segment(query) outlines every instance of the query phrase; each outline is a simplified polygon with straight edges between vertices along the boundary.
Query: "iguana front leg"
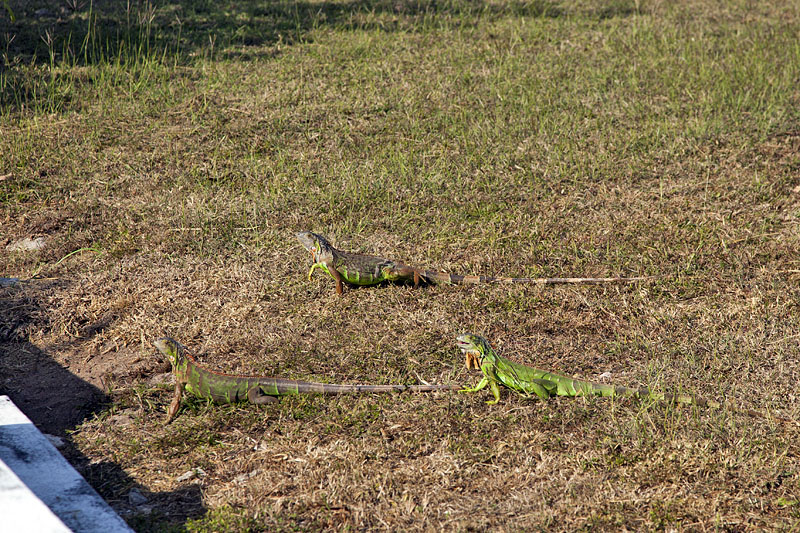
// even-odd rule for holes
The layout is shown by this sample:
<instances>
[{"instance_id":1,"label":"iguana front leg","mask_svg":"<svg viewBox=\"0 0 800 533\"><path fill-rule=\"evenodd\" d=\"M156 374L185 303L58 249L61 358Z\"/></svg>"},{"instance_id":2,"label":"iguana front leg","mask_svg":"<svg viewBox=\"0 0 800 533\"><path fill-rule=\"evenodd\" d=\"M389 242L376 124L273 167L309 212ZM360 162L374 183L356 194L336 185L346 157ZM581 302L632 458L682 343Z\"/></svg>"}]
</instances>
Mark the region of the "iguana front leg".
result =
<instances>
[{"instance_id":1,"label":"iguana front leg","mask_svg":"<svg viewBox=\"0 0 800 533\"><path fill-rule=\"evenodd\" d=\"M481 390L487 386L489 382L488 378L484 376L480 382L476 386L471 388L469 387L465 387L457 392L477 392Z\"/></svg>"},{"instance_id":2,"label":"iguana front leg","mask_svg":"<svg viewBox=\"0 0 800 533\"><path fill-rule=\"evenodd\" d=\"M312 274L317 267L331 275L331 277L335 280L336 284L336 291L338 295L343 295L343 279L341 275L335 268L329 267L326 263L322 262L315 262L311 267L308 273L308 278L311 282Z\"/></svg>"},{"instance_id":3,"label":"iguana front leg","mask_svg":"<svg viewBox=\"0 0 800 533\"><path fill-rule=\"evenodd\" d=\"M335 279L336 283L336 293L341 296L343 293L343 279L340 273L334 268L329 268L328 270L333 278Z\"/></svg>"},{"instance_id":4,"label":"iguana front leg","mask_svg":"<svg viewBox=\"0 0 800 533\"><path fill-rule=\"evenodd\" d=\"M247 393L247 397L249 402L254 404L261 405L269 403L274 403L278 401L278 398L272 395L265 394L260 387L256 386L249 389Z\"/></svg>"},{"instance_id":5,"label":"iguana front leg","mask_svg":"<svg viewBox=\"0 0 800 533\"><path fill-rule=\"evenodd\" d=\"M312 264L308 273L308 280L311 281L312 277L312 275L315 269L318 268L325 270L325 267L324 263L321 263L317 262Z\"/></svg>"},{"instance_id":6,"label":"iguana front leg","mask_svg":"<svg viewBox=\"0 0 800 533\"><path fill-rule=\"evenodd\" d=\"M496 381L492 380L485 376L475 387L465 387L457 392L477 392L483 389L488 385L495 399L491 401L487 401L487 404L493 405L499 402L500 398L500 392L499 387Z\"/></svg>"},{"instance_id":7,"label":"iguana front leg","mask_svg":"<svg viewBox=\"0 0 800 533\"><path fill-rule=\"evenodd\" d=\"M500 390L497 381L492 380L489 385L492 393L495 399L485 402L489 405L497 404L500 400Z\"/></svg>"},{"instance_id":8,"label":"iguana front leg","mask_svg":"<svg viewBox=\"0 0 800 533\"><path fill-rule=\"evenodd\" d=\"M184 389L185 383L180 382L176 382L175 386L174 395L173 399L168 410L168 417L165 423L169 424L178 412Z\"/></svg>"}]
</instances>

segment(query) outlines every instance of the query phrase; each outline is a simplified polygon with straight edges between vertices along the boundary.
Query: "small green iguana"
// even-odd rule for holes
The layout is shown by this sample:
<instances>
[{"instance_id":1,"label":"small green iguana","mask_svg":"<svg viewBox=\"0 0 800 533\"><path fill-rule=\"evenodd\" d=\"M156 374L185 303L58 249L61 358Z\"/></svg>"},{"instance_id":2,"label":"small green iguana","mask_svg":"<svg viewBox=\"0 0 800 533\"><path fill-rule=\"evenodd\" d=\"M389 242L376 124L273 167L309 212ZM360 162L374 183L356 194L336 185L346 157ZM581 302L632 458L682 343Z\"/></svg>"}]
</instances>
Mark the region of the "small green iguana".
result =
<instances>
[{"instance_id":1,"label":"small green iguana","mask_svg":"<svg viewBox=\"0 0 800 533\"><path fill-rule=\"evenodd\" d=\"M170 361L176 379L174 397L168 411L168 423L174 418L179 408L184 389L201 398L209 399L219 403L231 403L245 401L255 404L263 404L277 401L277 396L310 393L332 394L366 392L374 393L399 391L424 392L458 390L459 386L451 385L349 385L317 383L278 378L243 375L233 375L212 371L201 366L181 344L170 338L166 337L157 340L154 344Z\"/></svg>"},{"instance_id":2,"label":"small green iguana","mask_svg":"<svg viewBox=\"0 0 800 533\"><path fill-rule=\"evenodd\" d=\"M575 278L518 278L475 276L466 276L426 270L413 267L385 258L345 252L334 248L323 236L310 232L300 232L295 235L301 243L312 255L313 263L308 273L309 281L315 269L319 268L330 275L336 282L336 293L342 295L344 282L354 286L376 285L385 281L394 282L413 282L415 288L421 283L477 284L482 283L530 283L546 285L555 284L595 284L613 282L631 282L652 279L648 277Z\"/></svg>"},{"instance_id":3,"label":"small green iguana","mask_svg":"<svg viewBox=\"0 0 800 533\"><path fill-rule=\"evenodd\" d=\"M625 397L640 399L649 399L710 408L722 408L720 403L687 395L653 393L647 388L636 389L615 385L600 384L571 378L513 362L496 354L486 339L478 335L464 334L457 337L458 346L465 354L468 368L479 368L483 373L483 379L473 388L464 388L459 392L478 392L488 385L494 397L488 404L497 404L500 399L499 383L526 396L534 395L545 400L552 396L564 396L571 397L580 396ZM756 410L741 409L736 406L725 404L728 409L753 416L766 418L765 414ZM786 418L772 417L783 422L792 422Z\"/></svg>"}]
</instances>

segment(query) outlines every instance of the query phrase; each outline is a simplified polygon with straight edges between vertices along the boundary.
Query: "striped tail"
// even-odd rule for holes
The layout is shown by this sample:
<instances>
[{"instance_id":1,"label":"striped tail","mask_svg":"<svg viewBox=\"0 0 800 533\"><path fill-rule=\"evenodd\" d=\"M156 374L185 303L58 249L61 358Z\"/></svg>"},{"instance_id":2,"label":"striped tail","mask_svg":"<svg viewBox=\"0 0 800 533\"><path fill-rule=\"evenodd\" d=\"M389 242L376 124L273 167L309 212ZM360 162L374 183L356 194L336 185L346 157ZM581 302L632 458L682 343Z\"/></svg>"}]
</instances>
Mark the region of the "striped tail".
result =
<instances>
[{"instance_id":1,"label":"striped tail","mask_svg":"<svg viewBox=\"0 0 800 533\"><path fill-rule=\"evenodd\" d=\"M722 406L717 402L686 394L660 393L656 393L645 387L636 389L617 385L610 385L593 383L589 382L588 386L596 391L595 394L609 397L613 396L635 398L640 400L649 399L660 402L671 403L717 409Z\"/></svg>"},{"instance_id":2,"label":"striped tail","mask_svg":"<svg viewBox=\"0 0 800 533\"><path fill-rule=\"evenodd\" d=\"M318 383L275 378L277 379L259 383L263 390L269 394L273 390L278 394L289 394L312 393L328 394L359 393L368 392L373 393L396 392L429 392L458 390L462 387L455 385L352 385Z\"/></svg>"},{"instance_id":3,"label":"striped tail","mask_svg":"<svg viewBox=\"0 0 800 533\"><path fill-rule=\"evenodd\" d=\"M661 401L672 402L679 404L696 406L705 408L718 409L727 409L732 412L745 414L757 418L768 419L770 418L783 423L791 424L796 426L800 425L800 421L784 417L773 413L741 407L733 402L726 401L721 403L716 401L704 399L696 396L681 394L651 394L650 396Z\"/></svg>"},{"instance_id":4,"label":"striped tail","mask_svg":"<svg viewBox=\"0 0 800 533\"><path fill-rule=\"evenodd\" d=\"M769 418L788 424L800 425L799 421L772 414L768 414L762 411L744 408L730 402L722 403L687 394L661 393L656 393L645 387L636 389L617 385L603 384L578 380L569 379L560 382L558 387L570 391L572 396L587 396L594 395L606 397L622 397L633 398L641 400L648 399L661 402L715 409L725 408L733 412L741 413L758 418Z\"/></svg>"},{"instance_id":5,"label":"striped tail","mask_svg":"<svg viewBox=\"0 0 800 533\"><path fill-rule=\"evenodd\" d=\"M429 283L462 284L503 283L527 283L543 285L568 284L593 284L612 283L616 282L625 283L654 279L650 276L638 277L616 277L594 278L578 277L556 278L519 278L464 275L451 274L443 272L427 271L420 271L420 277Z\"/></svg>"}]
</instances>

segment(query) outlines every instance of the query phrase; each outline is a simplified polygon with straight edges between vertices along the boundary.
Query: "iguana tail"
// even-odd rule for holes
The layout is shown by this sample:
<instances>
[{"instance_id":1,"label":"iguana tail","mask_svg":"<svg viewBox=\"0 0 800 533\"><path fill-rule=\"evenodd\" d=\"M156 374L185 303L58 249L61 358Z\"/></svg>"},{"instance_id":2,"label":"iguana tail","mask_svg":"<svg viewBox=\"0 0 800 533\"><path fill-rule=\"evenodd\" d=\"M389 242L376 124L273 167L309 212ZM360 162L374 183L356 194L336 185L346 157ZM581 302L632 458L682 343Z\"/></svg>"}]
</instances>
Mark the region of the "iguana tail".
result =
<instances>
[{"instance_id":1,"label":"iguana tail","mask_svg":"<svg viewBox=\"0 0 800 533\"><path fill-rule=\"evenodd\" d=\"M273 377L228 374L208 369L198 364L190 354L186 353L185 357L192 363L189 369L189 379L194 386L195 390L200 391L202 396L215 397L219 396L218 391L238 391L238 396L243 397L245 393L251 389L258 389L262 394L271 395L292 395L310 393L316 393L329 395L351 393L370 392L374 393L393 392L430 392L452 390L456 390L460 387L453 385L405 385L401 384L385 385L335 384L303 381Z\"/></svg>"},{"instance_id":2,"label":"iguana tail","mask_svg":"<svg viewBox=\"0 0 800 533\"><path fill-rule=\"evenodd\" d=\"M461 387L454 385L363 385L333 384L301 381L278 378L262 378L258 378L258 384L266 394L289 395L307 393L315 393L332 395L334 394L368 392L372 393L409 391L414 392L428 392L452 390L456 390Z\"/></svg>"},{"instance_id":3,"label":"iguana tail","mask_svg":"<svg viewBox=\"0 0 800 533\"><path fill-rule=\"evenodd\" d=\"M199 364L183 345L170 338L166 337L155 341L155 345L171 362L177 381L187 384L192 392L199 396L225 402L242 401L254 390L263 395L288 395L306 393L337 394L343 393L408 391L415 392L429 392L459 389L457 385L360 385L332 384L302 381L273 377L230 374L209 369Z\"/></svg>"},{"instance_id":4,"label":"iguana tail","mask_svg":"<svg viewBox=\"0 0 800 533\"><path fill-rule=\"evenodd\" d=\"M569 284L597 284L619 282L624 282L624 283L654 279L648 276L638 277L617 277L595 278L572 277L562 278L523 278L497 277L466 275L461 275L425 270L419 272L420 278L429 283L460 284L505 283L528 283L542 285Z\"/></svg>"},{"instance_id":5,"label":"iguana tail","mask_svg":"<svg viewBox=\"0 0 800 533\"><path fill-rule=\"evenodd\" d=\"M652 392L647 388L632 388L618 385L598 383L574 379L568 379L558 383L571 392L570 396L591 395L606 397L619 397L632 398L641 400L645 399L687 405L696 405L701 407L720 408L718 403L689 395L656 393Z\"/></svg>"},{"instance_id":6,"label":"iguana tail","mask_svg":"<svg viewBox=\"0 0 800 533\"><path fill-rule=\"evenodd\" d=\"M725 408L731 411L741 413L760 418L769 418L765 412L757 410L742 408L730 402L721 403L696 396L687 394L657 393L645 388L636 389L622 386L604 384L572 379L568 379L558 383L559 387L563 386L572 390L573 395L596 395L606 397L621 397L634 398L640 400L650 400L661 402L715 409ZM777 416L771 415L776 421L798 423L795 421Z\"/></svg>"}]
</instances>

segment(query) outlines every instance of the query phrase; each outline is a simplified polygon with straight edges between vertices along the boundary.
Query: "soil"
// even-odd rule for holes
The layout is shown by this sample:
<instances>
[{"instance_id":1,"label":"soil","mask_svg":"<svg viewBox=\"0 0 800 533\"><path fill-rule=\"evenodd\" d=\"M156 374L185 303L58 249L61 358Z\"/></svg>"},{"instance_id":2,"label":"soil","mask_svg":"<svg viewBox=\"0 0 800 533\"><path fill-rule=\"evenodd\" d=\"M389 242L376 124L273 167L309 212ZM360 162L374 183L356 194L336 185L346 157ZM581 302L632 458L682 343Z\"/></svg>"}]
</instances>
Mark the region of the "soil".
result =
<instances>
[{"instance_id":1,"label":"soil","mask_svg":"<svg viewBox=\"0 0 800 533\"><path fill-rule=\"evenodd\" d=\"M48 434L62 435L96 413L110 402L109 391L113 390L116 383L160 371L168 372L168 364L141 358L138 348L106 342L97 346L91 340L117 317L114 313L108 313L79 329L79 335L66 342L50 345L31 341L51 329L51 324L42 304L59 284L34 280L0 289L0 394L8 395L39 429Z\"/></svg>"}]
</instances>

